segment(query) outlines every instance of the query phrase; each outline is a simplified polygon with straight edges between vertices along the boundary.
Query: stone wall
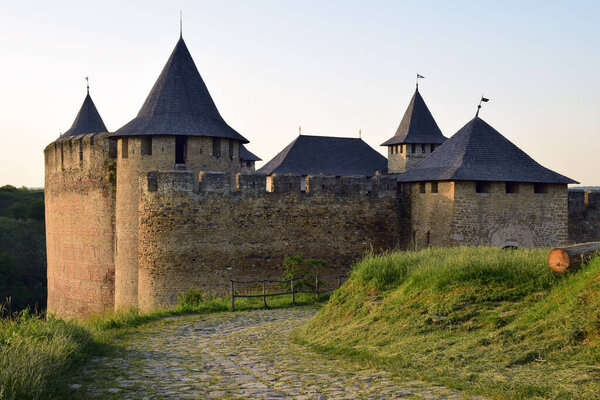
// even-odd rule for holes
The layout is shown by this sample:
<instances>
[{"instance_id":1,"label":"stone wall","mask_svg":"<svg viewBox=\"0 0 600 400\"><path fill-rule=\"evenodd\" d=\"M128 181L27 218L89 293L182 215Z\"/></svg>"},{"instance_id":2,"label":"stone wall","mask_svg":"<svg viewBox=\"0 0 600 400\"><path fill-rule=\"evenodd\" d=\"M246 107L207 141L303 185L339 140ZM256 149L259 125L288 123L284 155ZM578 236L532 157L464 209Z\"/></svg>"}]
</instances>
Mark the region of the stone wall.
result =
<instances>
[{"instance_id":1,"label":"stone wall","mask_svg":"<svg viewBox=\"0 0 600 400\"><path fill-rule=\"evenodd\" d=\"M600 241L600 191L571 189L568 194L569 210L569 242L576 243L582 243L592 241Z\"/></svg>"},{"instance_id":2,"label":"stone wall","mask_svg":"<svg viewBox=\"0 0 600 400\"><path fill-rule=\"evenodd\" d=\"M231 279L244 280L281 277L280 266L285 256L302 253L306 256L325 260L328 265L327 273L338 273L344 271L357 259L367 252L395 248L403 243L402 232L408 224L399 217L403 215L394 177L376 177L369 180L363 177L324 177L272 176L272 192L266 192L266 176L219 173L201 173L196 184L192 172L153 172L141 177L141 198L139 212L139 307L146 309L175 302L178 294L192 287L199 287L208 292L227 293ZM301 179L306 179L305 192L301 191Z\"/></svg>"},{"instance_id":3,"label":"stone wall","mask_svg":"<svg viewBox=\"0 0 600 400\"><path fill-rule=\"evenodd\" d=\"M490 182L489 193L477 193L475 181L458 181L456 182L438 182L438 194L431 193L431 182L425 184L425 193L421 193L420 182L410 185L412 205L412 220L417 248L429 245L441 246L464 245L491 245L501 247L543 247L563 245L567 242L568 223L567 210L567 185L551 184L546 186L548 193L534 193L534 185L529 183L517 183L517 193L506 193L505 182Z\"/></svg>"},{"instance_id":4,"label":"stone wall","mask_svg":"<svg viewBox=\"0 0 600 400\"><path fill-rule=\"evenodd\" d=\"M114 266L113 261L115 210L114 162L109 156L111 144L105 134L88 134L57 140L45 148L45 187L46 231L48 295L48 312L61 317L70 317L113 309L114 300Z\"/></svg>"},{"instance_id":5,"label":"stone wall","mask_svg":"<svg viewBox=\"0 0 600 400\"><path fill-rule=\"evenodd\" d=\"M431 151L432 145L430 144L414 144L414 152L413 149L413 144L404 144L398 145L388 146L388 173L392 174L395 173L404 173L414 168L422 161L429 156L433 152ZM434 150L441 145L438 144L434 146Z\"/></svg>"}]
</instances>

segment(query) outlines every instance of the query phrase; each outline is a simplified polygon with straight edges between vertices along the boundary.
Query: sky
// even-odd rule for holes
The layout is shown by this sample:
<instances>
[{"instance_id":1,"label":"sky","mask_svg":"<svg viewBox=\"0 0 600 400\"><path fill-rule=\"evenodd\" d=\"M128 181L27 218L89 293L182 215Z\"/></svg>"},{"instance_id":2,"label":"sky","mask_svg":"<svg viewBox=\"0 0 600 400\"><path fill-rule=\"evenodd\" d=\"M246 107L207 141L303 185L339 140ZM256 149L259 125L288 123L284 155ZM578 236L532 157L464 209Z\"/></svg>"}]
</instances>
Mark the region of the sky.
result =
<instances>
[{"instance_id":1,"label":"sky","mask_svg":"<svg viewBox=\"0 0 600 400\"><path fill-rule=\"evenodd\" d=\"M12 2L0 1L0 185L42 187L44 183L43 149L70 127L85 97L85 77L89 75L91 95L108 129L113 132L135 117L179 38L179 11L183 9L183 37L221 114L228 123L250 141L249 149L267 162L298 136L299 125L303 134L356 137L361 129L363 140L382 153L387 150L379 145L393 135L415 90L415 73L425 75L418 88L443 133L449 138L473 117L481 95L490 99L479 116L541 164L587 185L600 185L600 2L576 1L326 1L322 0L184 1L42 1Z\"/></svg>"}]
</instances>

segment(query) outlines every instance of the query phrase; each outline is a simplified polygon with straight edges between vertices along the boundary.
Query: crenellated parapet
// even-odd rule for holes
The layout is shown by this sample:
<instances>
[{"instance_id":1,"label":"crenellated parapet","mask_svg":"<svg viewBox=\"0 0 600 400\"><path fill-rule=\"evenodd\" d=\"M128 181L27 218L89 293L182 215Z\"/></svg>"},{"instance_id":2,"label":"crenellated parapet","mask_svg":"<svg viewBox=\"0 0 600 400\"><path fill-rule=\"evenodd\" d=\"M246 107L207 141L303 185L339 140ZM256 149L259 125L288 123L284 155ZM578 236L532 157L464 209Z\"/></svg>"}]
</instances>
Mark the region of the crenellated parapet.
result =
<instances>
[{"instance_id":1,"label":"crenellated parapet","mask_svg":"<svg viewBox=\"0 0 600 400\"><path fill-rule=\"evenodd\" d=\"M600 240L600 190L595 190L570 189L568 195L569 241L579 243Z\"/></svg>"}]
</instances>

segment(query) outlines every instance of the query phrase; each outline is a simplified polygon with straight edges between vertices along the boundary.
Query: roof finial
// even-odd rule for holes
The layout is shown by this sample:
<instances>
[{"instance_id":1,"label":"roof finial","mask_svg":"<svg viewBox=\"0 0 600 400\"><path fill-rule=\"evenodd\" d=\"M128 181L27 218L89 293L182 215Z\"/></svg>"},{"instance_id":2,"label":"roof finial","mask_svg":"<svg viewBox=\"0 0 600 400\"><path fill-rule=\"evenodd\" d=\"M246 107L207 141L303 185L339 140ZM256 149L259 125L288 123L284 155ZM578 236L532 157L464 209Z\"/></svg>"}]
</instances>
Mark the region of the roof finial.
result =
<instances>
[{"instance_id":1,"label":"roof finial","mask_svg":"<svg viewBox=\"0 0 600 400\"><path fill-rule=\"evenodd\" d=\"M489 100L490 99L486 98L482 95L480 102L477 108L476 117L478 117L479 111L480 111L482 102L488 102Z\"/></svg>"},{"instance_id":2,"label":"roof finial","mask_svg":"<svg viewBox=\"0 0 600 400\"><path fill-rule=\"evenodd\" d=\"M182 11L180 8L180 38L182 38Z\"/></svg>"},{"instance_id":3,"label":"roof finial","mask_svg":"<svg viewBox=\"0 0 600 400\"><path fill-rule=\"evenodd\" d=\"M421 75L418 72L416 75L416 89L418 92L418 79L422 78L426 78L425 77Z\"/></svg>"},{"instance_id":4,"label":"roof finial","mask_svg":"<svg viewBox=\"0 0 600 400\"><path fill-rule=\"evenodd\" d=\"M362 135L362 129L359 129L359 139L361 139Z\"/></svg>"},{"instance_id":5,"label":"roof finial","mask_svg":"<svg viewBox=\"0 0 600 400\"><path fill-rule=\"evenodd\" d=\"M300 137L301 134L301 126L298 127L299 135Z\"/></svg>"},{"instance_id":6,"label":"roof finial","mask_svg":"<svg viewBox=\"0 0 600 400\"><path fill-rule=\"evenodd\" d=\"M85 77L87 89L87 93L89 96L89 76L87 76Z\"/></svg>"}]
</instances>

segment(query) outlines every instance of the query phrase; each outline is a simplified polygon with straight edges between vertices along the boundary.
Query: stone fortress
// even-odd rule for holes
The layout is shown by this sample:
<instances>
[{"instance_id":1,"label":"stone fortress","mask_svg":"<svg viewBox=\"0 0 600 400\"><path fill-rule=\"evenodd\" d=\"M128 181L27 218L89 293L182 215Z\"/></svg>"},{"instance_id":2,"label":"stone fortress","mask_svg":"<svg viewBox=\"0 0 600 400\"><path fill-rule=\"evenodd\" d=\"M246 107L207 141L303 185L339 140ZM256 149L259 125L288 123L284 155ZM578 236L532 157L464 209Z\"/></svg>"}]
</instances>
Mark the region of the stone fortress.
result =
<instances>
[{"instance_id":1,"label":"stone fortress","mask_svg":"<svg viewBox=\"0 0 600 400\"><path fill-rule=\"evenodd\" d=\"M415 92L394 137L382 144L388 147L387 159L360 139L301 135L257 172L253 164L260 159L245 147L249 141L225 122L218 111L181 37L136 118L110 134L88 93L71 128L45 148L46 225L48 268L48 311L66 317L133 307L146 309L175 303L178 294L194 287L213 293L225 293L231 279L279 278L282 258L299 253L326 261L330 273L344 271L366 252L396 249L417 249L429 246L492 245L503 247L553 246L600 238L600 192L569 191L566 185L575 181L542 167L477 116L449 139L442 134L419 92Z\"/></svg>"}]
</instances>

